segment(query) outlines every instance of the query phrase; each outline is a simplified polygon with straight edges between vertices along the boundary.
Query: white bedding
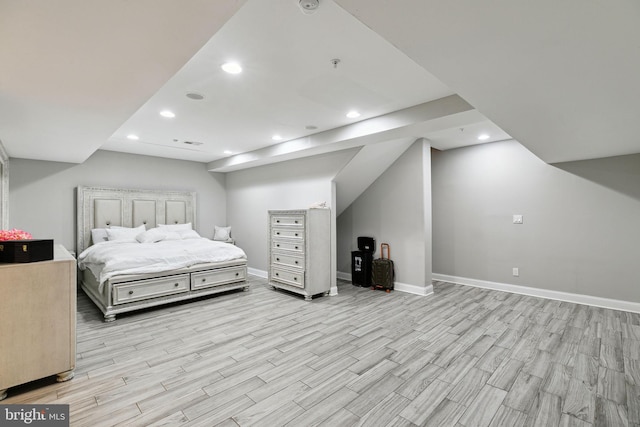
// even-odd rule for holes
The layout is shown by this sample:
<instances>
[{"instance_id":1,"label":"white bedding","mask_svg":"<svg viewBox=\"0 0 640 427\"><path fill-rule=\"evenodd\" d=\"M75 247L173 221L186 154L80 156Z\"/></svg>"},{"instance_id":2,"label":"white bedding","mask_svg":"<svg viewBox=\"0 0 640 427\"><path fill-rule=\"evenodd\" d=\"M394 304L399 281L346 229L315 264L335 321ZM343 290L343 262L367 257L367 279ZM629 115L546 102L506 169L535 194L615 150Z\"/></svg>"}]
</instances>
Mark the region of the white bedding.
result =
<instances>
[{"instance_id":1,"label":"white bedding","mask_svg":"<svg viewBox=\"0 0 640 427\"><path fill-rule=\"evenodd\" d=\"M78 267L82 270L89 269L100 282L100 292L105 281L116 275L161 272L190 266L201 263L220 262L246 258L245 252L237 246L202 238L182 240L170 240L151 243L142 243L126 241L109 241L98 243L88 248L78 256Z\"/></svg>"}]
</instances>

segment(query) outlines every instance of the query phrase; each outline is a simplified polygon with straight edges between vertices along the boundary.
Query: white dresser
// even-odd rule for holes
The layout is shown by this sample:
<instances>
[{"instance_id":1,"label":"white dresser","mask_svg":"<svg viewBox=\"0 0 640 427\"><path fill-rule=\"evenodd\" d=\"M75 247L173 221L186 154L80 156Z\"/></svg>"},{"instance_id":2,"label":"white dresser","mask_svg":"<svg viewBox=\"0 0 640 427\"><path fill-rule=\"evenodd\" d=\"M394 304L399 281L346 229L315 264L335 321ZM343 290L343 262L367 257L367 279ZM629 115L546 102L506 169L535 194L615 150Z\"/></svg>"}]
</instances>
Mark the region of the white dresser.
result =
<instances>
[{"instance_id":1,"label":"white dresser","mask_svg":"<svg viewBox=\"0 0 640 427\"><path fill-rule=\"evenodd\" d=\"M268 274L269 284L274 287L294 292L303 295L306 300L311 300L314 295L323 294L328 295L331 288L331 227L330 209L308 209L306 210L269 210L269 269Z\"/></svg>"}]
</instances>

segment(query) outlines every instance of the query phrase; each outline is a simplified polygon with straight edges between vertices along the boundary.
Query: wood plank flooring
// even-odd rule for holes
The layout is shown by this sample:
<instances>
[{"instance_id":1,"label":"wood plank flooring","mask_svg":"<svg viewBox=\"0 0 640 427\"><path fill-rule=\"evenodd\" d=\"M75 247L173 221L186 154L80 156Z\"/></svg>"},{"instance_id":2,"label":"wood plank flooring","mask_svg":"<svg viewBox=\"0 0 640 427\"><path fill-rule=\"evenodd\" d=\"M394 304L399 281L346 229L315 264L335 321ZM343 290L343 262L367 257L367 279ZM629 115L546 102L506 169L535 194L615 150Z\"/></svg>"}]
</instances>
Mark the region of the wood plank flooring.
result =
<instances>
[{"instance_id":1,"label":"wood plank flooring","mask_svg":"<svg viewBox=\"0 0 640 427\"><path fill-rule=\"evenodd\" d=\"M75 380L58 384L51 378L11 389L5 403L70 403L71 426L415 426L625 426L640 427L640 315L611 310L438 282L434 283L435 295L420 297L399 292L385 294L339 282L339 295L305 302L301 297L268 288L263 279L252 278L250 292L239 292L118 316L116 323L104 324L100 313L81 291L78 296L78 356Z\"/></svg>"}]
</instances>

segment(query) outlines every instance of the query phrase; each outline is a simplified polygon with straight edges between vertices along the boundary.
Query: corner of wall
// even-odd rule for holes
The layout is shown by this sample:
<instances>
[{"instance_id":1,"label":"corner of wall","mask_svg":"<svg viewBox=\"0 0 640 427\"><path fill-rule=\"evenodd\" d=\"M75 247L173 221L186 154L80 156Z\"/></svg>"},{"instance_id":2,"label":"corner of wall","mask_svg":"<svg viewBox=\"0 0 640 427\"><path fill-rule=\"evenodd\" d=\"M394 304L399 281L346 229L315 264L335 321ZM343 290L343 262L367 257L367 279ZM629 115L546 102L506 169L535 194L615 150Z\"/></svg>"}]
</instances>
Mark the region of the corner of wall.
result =
<instances>
[{"instance_id":1,"label":"corner of wall","mask_svg":"<svg viewBox=\"0 0 640 427\"><path fill-rule=\"evenodd\" d=\"M9 157L0 139L0 228L5 229L9 229Z\"/></svg>"},{"instance_id":2,"label":"corner of wall","mask_svg":"<svg viewBox=\"0 0 640 427\"><path fill-rule=\"evenodd\" d=\"M424 256L425 260L424 269L424 283L431 286L433 269L433 262L432 258L433 250L432 215L432 193L431 170L431 143L426 139L422 137L422 154L423 160L422 164L423 192L424 238ZM433 287L429 293L433 293Z\"/></svg>"}]
</instances>

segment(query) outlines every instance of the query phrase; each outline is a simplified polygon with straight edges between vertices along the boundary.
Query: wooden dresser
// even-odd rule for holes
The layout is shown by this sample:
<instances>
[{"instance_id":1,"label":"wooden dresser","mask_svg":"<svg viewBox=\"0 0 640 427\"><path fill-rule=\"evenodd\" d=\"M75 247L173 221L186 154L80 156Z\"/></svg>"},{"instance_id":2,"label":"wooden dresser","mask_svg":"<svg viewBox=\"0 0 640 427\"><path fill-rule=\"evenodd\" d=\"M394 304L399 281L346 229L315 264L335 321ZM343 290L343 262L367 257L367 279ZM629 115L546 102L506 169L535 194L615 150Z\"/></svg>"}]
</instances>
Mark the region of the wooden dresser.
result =
<instances>
[{"instance_id":1,"label":"wooden dresser","mask_svg":"<svg viewBox=\"0 0 640 427\"><path fill-rule=\"evenodd\" d=\"M274 287L283 289L303 295L306 300L311 300L314 295L321 294L328 295L331 288L331 236L330 223L331 219L329 209L309 209L305 210L269 210L269 269L268 274L269 284Z\"/></svg>"},{"instance_id":2,"label":"wooden dresser","mask_svg":"<svg viewBox=\"0 0 640 427\"><path fill-rule=\"evenodd\" d=\"M0 400L5 398L8 388L52 375L57 375L57 381L65 381L72 378L76 360L76 261L66 249L60 245L55 245L53 260L29 263L0 264Z\"/></svg>"}]
</instances>

